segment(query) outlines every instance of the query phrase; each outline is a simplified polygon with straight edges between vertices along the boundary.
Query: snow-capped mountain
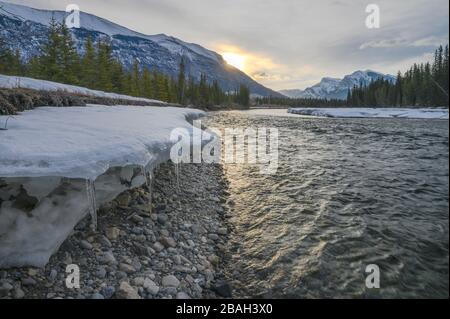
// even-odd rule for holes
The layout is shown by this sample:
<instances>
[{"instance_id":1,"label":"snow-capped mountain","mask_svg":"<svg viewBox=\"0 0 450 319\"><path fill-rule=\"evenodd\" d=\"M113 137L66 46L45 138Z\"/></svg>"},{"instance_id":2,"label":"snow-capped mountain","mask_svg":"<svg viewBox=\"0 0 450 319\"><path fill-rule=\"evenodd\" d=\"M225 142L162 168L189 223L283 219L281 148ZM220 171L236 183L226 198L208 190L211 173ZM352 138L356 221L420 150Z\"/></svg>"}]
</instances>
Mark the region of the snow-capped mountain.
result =
<instances>
[{"instance_id":1,"label":"snow-capped mountain","mask_svg":"<svg viewBox=\"0 0 450 319\"><path fill-rule=\"evenodd\" d=\"M313 98L324 99L346 99L347 97L348 90L355 86L368 85L374 81L382 78L394 82L396 81L396 77L391 75L387 75L377 72L369 70L364 71L357 71L349 75L346 75L343 79L333 78L323 78L320 83L317 84L304 90L295 89L291 90L283 90L279 93L291 98L308 98L315 99Z\"/></svg>"},{"instance_id":2,"label":"snow-capped mountain","mask_svg":"<svg viewBox=\"0 0 450 319\"><path fill-rule=\"evenodd\" d=\"M125 66L131 67L136 58L143 65L174 76L178 75L178 70L181 59L185 59L188 73L196 78L200 78L200 74L205 74L209 81L217 80L224 90L234 90L241 84L247 85L250 89L251 93L263 96L279 96L280 94L265 87L253 80L243 72L227 64L220 55L199 45L185 42L176 38L162 34L154 35L146 35L132 30L91 14L82 12L80 16L80 28L71 30L78 49L81 53L85 42L89 36L95 41L107 38L111 41L113 53ZM64 11L41 10L0 1L0 35L13 50L19 49L26 60L39 53L41 45L46 39L49 23L53 17L56 21L64 21L67 15Z\"/></svg>"}]
</instances>

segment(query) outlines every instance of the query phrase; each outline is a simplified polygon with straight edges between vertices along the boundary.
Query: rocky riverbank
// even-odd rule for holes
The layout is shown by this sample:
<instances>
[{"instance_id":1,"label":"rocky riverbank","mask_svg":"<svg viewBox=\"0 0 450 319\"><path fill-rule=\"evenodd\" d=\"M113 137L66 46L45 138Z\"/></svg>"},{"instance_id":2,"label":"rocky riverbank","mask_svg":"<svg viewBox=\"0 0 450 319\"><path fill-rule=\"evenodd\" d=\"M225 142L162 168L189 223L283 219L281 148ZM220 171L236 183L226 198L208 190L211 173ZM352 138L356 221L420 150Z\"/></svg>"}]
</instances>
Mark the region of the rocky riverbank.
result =
<instances>
[{"instance_id":1,"label":"rocky riverbank","mask_svg":"<svg viewBox=\"0 0 450 319\"><path fill-rule=\"evenodd\" d=\"M232 296L232 288L223 278L223 260L227 250L228 227L225 220L226 210L227 185L220 165L194 164L177 166L167 163L162 165L156 170L152 187L145 186L123 193L114 201L102 206L98 213L98 227L96 231L91 230L89 216L82 220L44 269L29 268L0 270L0 298L51 298L102 299L117 298L121 299L192 298L216 298ZM74 264L80 268L80 288L66 288L67 266Z\"/></svg>"}]
</instances>

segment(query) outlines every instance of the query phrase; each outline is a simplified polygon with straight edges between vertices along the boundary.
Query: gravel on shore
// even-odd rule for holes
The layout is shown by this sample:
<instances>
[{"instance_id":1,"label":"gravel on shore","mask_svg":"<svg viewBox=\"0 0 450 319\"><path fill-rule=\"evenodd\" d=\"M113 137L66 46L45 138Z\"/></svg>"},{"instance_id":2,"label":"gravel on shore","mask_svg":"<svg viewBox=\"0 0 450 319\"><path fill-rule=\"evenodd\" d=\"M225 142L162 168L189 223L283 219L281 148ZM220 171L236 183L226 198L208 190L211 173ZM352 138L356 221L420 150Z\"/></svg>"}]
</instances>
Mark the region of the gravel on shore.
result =
<instances>
[{"instance_id":1,"label":"gravel on shore","mask_svg":"<svg viewBox=\"0 0 450 319\"><path fill-rule=\"evenodd\" d=\"M176 168L172 163L164 163L156 170L152 187L145 186L123 193L115 200L99 208L97 232L91 230L89 216L82 220L44 269L28 268L0 270L0 298L61 299L142 299L176 298L180 299L199 298L225 298L232 297L232 287L224 278L223 260L227 253L227 242L229 230L225 219L226 213L227 184L224 178L221 166L216 164L184 164ZM67 288L66 280L71 273L66 273L67 265L78 265L80 272L80 288Z\"/></svg>"}]
</instances>

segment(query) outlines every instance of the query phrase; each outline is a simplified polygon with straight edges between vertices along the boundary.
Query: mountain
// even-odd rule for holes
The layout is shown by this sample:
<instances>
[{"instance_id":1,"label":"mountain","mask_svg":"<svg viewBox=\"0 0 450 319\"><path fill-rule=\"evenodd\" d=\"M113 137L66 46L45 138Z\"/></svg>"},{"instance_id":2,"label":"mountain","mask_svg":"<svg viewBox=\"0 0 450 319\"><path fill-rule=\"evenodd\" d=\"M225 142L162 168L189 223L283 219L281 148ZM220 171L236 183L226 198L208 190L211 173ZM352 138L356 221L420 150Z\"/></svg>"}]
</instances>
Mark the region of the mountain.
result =
<instances>
[{"instance_id":1,"label":"mountain","mask_svg":"<svg viewBox=\"0 0 450 319\"><path fill-rule=\"evenodd\" d=\"M132 30L91 14L82 12L80 16L81 27L77 29L70 29L79 52L83 53L85 40L90 36L94 41L105 40L110 40L113 50L113 55L121 61L127 68L131 68L136 59L142 64L151 69L155 68L160 71L173 76L177 76L180 62L183 57L185 61L187 73L197 79L204 73L210 82L216 79L224 91L231 91L237 89L241 83L248 86L252 94L263 96L281 96L281 94L265 87L252 79L243 72L227 64L221 55L196 44L186 42L163 34L153 35L146 35ZM0 1L0 35L9 47L14 50L19 49L24 60L28 60L33 56L39 54L41 45L46 41L49 23L53 17L57 21L64 21L67 15L64 11L41 10Z\"/></svg>"},{"instance_id":2,"label":"mountain","mask_svg":"<svg viewBox=\"0 0 450 319\"><path fill-rule=\"evenodd\" d=\"M396 81L396 76L388 75L369 70L365 71L357 71L349 75L346 75L343 79L333 78L323 78L320 83L317 84L304 90L295 89L291 90L283 90L278 92L290 98L333 99L339 99L343 100L347 98L348 90L355 86L368 85L372 82L382 78L394 82Z\"/></svg>"}]
</instances>

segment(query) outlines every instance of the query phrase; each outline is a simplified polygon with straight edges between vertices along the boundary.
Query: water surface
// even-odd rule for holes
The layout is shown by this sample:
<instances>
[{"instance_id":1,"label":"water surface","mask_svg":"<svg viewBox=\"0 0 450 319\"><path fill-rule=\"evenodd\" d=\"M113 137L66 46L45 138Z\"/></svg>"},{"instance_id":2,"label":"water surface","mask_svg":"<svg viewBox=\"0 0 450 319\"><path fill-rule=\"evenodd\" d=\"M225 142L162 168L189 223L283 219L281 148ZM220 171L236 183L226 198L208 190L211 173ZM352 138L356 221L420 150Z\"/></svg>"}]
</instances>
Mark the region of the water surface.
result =
<instances>
[{"instance_id":1,"label":"water surface","mask_svg":"<svg viewBox=\"0 0 450 319\"><path fill-rule=\"evenodd\" d=\"M213 113L206 121L208 126L221 127L277 127L280 133L279 168L276 175L261 175L259 168L249 165L226 165L225 169L230 185L230 198L233 203L230 221L234 229L230 243L232 256L228 268L230 277L238 278L237 295L243 297L338 298L403 298L448 297L449 281L449 227L448 212L449 166L448 121L397 119L337 119L300 117L296 115L286 115L286 110L253 110L253 111ZM365 267L370 264L379 265L381 272L381 289L367 289L365 285Z\"/></svg>"}]
</instances>

